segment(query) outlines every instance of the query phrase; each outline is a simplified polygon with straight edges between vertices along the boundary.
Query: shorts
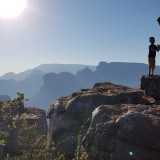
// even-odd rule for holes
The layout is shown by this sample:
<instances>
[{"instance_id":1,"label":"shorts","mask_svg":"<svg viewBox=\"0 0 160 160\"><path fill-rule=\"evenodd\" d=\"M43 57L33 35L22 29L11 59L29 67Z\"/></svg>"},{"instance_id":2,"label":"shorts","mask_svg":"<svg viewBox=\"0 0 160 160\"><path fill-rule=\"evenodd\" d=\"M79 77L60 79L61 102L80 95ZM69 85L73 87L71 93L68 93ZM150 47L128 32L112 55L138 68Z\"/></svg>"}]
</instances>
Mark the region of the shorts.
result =
<instances>
[{"instance_id":1,"label":"shorts","mask_svg":"<svg viewBox=\"0 0 160 160\"><path fill-rule=\"evenodd\" d=\"M151 68L155 68L155 58L152 58L148 57L148 63Z\"/></svg>"}]
</instances>

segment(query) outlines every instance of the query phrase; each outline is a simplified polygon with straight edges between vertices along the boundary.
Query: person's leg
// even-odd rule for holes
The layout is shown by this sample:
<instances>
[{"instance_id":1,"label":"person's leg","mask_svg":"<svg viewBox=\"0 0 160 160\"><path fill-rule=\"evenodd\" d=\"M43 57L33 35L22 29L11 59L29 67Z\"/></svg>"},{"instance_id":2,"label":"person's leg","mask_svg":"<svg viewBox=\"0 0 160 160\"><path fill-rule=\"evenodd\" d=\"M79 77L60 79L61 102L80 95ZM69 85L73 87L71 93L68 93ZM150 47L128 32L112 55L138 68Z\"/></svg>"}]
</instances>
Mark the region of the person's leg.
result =
<instances>
[{"instance_id":1,"label":"person's leg","mask_svg":"<svg viewBox=\"0 0 160 160\"><path fill-rule=\"evenodd\" d=\"M149 64L148 72L149 70L148 75L152 74L151 73L151 60L148 56L148 66Z\"/></svg>"},{"instance_id":2,"label":"person's leg","mask_svg":"<svg viewBox=\"0 0 160 160\"><path fill-rule=\"evenodd\" d=\"M153 76L154 72L154 67L152 67L151 69L151 73Z\"/></svg>"},{"instance_id":3,"label":"person's leg","mask_svg":"<svg viewBox=\"0 0 160 160\"><path fill-rule=\"evenodd\" d=\"M152 67L151 74L153 75L154 74L155 64L155 59L152 59Z\"/></svg>"},{"instance_id":4,"label":"person's leg","mask_svg":"<svg viewBox=\"0 0 160 160\"><path fill-rule=\"evenodd\" d=\"M149 71L148 75L152 74L151 73L151 65L149 65Z\"/></svg>"}]
</instances>

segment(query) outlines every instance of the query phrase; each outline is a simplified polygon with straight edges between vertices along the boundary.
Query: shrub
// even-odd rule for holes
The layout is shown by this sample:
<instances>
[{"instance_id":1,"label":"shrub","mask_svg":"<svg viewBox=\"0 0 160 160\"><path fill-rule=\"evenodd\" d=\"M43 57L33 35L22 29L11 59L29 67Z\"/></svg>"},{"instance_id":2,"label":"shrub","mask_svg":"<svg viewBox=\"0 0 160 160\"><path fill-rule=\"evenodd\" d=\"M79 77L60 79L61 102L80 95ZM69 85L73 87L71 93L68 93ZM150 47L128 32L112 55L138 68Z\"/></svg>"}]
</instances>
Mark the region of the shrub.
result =
<instances>
[{"instance_id":1,"label":"shrub","mask_svg":"<svg viewBox=\"0 0 160 160\"><path fill-rule=\"evenodd\" d=\"M1 101L0 102L0 126L5 126L10 129L12 129L16 128L15 121L16 123L17 118L19 118L26 110L24 103L24 101L28 101L28 99L24 99L24 94L19 94L21 93L17 92L18 97L13 99L14 100L8 100L7 102ZM9 133L0 131L0 158L2 158L3 154L3 148L5 147L6 141L9 136Z\"/></svg>"}]
</instances>

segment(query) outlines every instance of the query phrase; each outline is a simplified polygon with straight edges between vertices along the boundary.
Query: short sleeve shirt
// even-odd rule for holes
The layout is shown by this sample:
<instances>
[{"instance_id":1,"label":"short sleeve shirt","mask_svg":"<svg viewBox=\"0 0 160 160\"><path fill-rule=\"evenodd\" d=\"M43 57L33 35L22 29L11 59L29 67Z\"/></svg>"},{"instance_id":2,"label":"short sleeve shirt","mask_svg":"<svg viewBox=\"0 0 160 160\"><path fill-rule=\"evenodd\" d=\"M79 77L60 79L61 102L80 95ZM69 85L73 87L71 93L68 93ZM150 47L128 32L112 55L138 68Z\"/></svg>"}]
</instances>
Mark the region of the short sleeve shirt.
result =
<instances>
[{"instance_id":1,"label":"short sleeve shirt","mask_svg":"<svg viewBox=\"0 0 160 160\"><path fill-rule=\"evenodd\" d=\"M152 51L153 48L154 50L159 48L155 45L150 45L149 48L149 52L148 57L153 58L157 57L156 56L156 51Z\"/></svg>"}]
</instances>

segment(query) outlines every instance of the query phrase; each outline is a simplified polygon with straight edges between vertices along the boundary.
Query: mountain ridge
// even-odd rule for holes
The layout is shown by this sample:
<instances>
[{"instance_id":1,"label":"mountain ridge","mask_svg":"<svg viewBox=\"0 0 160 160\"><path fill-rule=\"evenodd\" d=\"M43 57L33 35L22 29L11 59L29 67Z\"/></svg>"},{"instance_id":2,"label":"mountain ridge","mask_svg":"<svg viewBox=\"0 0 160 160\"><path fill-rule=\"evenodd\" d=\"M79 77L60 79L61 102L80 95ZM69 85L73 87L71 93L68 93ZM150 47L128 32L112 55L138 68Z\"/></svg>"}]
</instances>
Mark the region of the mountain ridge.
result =
<instances>
[{"instance_id":1,"label":"mountain ridge","mask_svg":"<svg viewBox=\"0 0 160 160\"><path fill-rule=\"evenodd\" d=\"M33 68L34 69L28 69L23 72L17 73L17 74L13 72L9 72L4 74L5 75L0 76L0 79L4 80L8 80L12 79L17 82L22 81L29 77L31 73L35 70L38 70L43 72L46 73L55 72L53 73L68 72L75 74L76 74L76 72L84 68L85 67L87 67L93 70L95 70L96 66L92 65L75 64L58 64L54 63L56 64L42 64L38 66Z\"/></svg>"},{"instance_id":2,"label":"mountain ridge","mask_svg":"<svg viewBox=\"0 0 160 160\"><path fill-rule=\"evenodd\" d=\"M30 76L24 80L19 82L12 80L0 80L0 95L7 95L11 97L11 98L15 97L17 92L24 93L25 97L30 99L30 101L27 105L44 109L47 109L49 104L54 100L59 97L68 95L82 88L91 88L95 83L100 82L109 82L117 84L124 85L131 87L139 87L139 79L141 75L146 75L148 71L148 65L143 63L139 63L117 62L111 62L109 63L102 61L96 67L95 71L90 69L91 68L85 67L80 70L75 74L68 72L63 72L57 73L51 72L46 74L46 73L37 69L36 70L32 70ZM160 66L156 66L155 74L160 73Z\"/></svg>"}]
</instances>

